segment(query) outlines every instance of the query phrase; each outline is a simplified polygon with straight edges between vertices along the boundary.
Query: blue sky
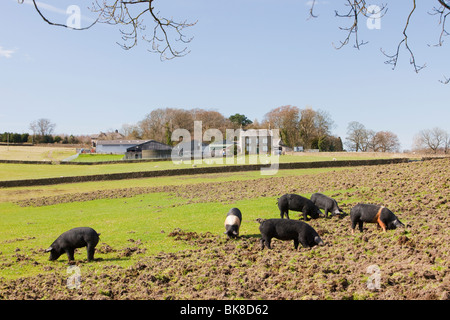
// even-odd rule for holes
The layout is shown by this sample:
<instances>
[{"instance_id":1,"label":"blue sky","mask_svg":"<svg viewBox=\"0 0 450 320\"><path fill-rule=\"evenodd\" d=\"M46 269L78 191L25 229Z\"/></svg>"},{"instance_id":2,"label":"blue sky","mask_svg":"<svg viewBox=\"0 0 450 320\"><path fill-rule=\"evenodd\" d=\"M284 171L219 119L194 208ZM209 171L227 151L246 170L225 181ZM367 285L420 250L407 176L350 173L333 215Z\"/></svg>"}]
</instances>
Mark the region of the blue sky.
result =
<instances>
[{"instance_id":1,"label":"blue sky","mask_svg":"<svg viewBox=\"0 0 450 320\"><path fill-rule=\"evenodd\" d=\"M0 4L0 131L29 132L29 123L40 118L48 118L56 124L55 133L90 134L121 127L124 123L137 123L155 108L200 108L216 110L227 116L243 112L248 118L261 120L272 109L286 104L303 108L307 106L328 111L335 123L333 133L345 139L348 122L358 121L374 131L389 130L398 135L403 149L410 149L414 135L423 129L437 126L450 132L450 106L447 98L450 87L439 82L445 76L450 77L449 44L437 48L428 46L437 43L440 31L437 18L428 15L434 1L420 2L409 29L410 43L419 64L428 65L417 75L410 65L408 53L402 48L397 69L385 64L380 48L392 54L402 38L402 32L412 1L388 1L388 13L381 19L381 29L369 30L362 20L359 37L370 42L359 50L353 49L353 43L337 51L333 46L347 35L337 27L347 25L349 20L334 18L334 9L342 9L341 1L318 1L315 12L320 17L308 20L308 0L281 0L276 2L265 0L157 0L154 5L163 16L199 22L185 33L195 37L188 47L191 52L186 57L161 62L159 56L148 52L148 44L142 42L127 52L115 43L121 41L118 27L99 24L86 31L77 31L48 25L38 15L29 1L19 5L18 0L2 0ZM62 24L67 20L66 8L73 4L80 5L82 16L81 27L88 25L93 16L86 7L91 1L71 1L41 0L43 13Z\"/></svg>"}]
</instances>

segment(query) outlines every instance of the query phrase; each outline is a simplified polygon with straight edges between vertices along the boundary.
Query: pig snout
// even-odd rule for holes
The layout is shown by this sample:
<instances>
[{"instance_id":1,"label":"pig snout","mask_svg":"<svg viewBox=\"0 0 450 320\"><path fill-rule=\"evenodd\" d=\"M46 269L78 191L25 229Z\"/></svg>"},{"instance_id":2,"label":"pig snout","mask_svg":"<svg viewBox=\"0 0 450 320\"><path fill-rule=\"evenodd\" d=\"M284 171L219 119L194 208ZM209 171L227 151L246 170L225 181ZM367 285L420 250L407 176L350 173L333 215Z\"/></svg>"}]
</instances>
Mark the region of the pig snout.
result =
<instances>
[{"instance_id":1,"label":"pig snout","mask_svg":"<svg viewBox=\"0 0 450 320\"><path fill-rule=\"evenodd\" d=\"M317 235L314 239L315 243L320 246L324 246L325 244L322 239L318 236Z\"/></svg>"},{"instance_id":2,"label":"pig snout","mask_svg":"<svg viewBox=\"0 0 450 320\"><path fill-rule=\"evenodd\" d=\"M393 220L395 221L393 222L396 228L405 228L405 226L400 220L396 219L397 220Z\"/></svg>"}]
</instances>

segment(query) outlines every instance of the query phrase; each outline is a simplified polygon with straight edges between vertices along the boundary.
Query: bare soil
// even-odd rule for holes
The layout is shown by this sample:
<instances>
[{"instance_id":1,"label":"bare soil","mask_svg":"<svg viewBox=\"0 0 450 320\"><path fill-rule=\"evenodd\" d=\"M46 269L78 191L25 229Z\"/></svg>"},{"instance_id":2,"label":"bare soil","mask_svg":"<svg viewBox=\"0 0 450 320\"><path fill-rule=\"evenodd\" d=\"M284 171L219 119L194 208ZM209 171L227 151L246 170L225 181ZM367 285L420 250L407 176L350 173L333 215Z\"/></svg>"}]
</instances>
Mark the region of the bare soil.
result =
<instances>
[{"instance_id":1,"label":"bare soil","mask_svg":"<svg viewBox=\"0 0 450 320\"><path fill-rule=\"evenodd\" d=\"M319 233L327 245L323 247L295 250L292 242L273 241L273 250L261 250L258 234L250 235L229 241L223 234L199 233L178 229L166 234L177 241L190 244L196 249L147 256L136 241L128 241L125 248L113 248L104 242L98 245L98 252L114 252L118 259L134 254L142 257L135 265L125 268L113 265L106 266L101 270L83 272L80 289L66 288L67 274L46 266L38 276L13 280L0 279L0 299L385 299L450 299L450 217L450 159L411 163L358 168L309 176L273 178L225 183L204 183L177 187L131 188L93 193L41 198L22 201L20 205L44 205L74 201L84 201L101 198L129 197L138 194L153 192L167 192L193 202L217 202L231 203L239 199L277 196L290 192L301 194L334 190L333 196L341 203L346 202L341 206L348 214L356 199L362 202L382 204L392 210L409 227L383 233L371 224L365 225L364 233L351 234L349 216L313 220L309 222ZM376 265L379 270L380 288L370 290L367 283L374 283L374 274L368 271L368 266ZM17 251L15 263L36 263L25 252ZM0 269L9 267L5 262Z\"/></svg>"}]
</instances>

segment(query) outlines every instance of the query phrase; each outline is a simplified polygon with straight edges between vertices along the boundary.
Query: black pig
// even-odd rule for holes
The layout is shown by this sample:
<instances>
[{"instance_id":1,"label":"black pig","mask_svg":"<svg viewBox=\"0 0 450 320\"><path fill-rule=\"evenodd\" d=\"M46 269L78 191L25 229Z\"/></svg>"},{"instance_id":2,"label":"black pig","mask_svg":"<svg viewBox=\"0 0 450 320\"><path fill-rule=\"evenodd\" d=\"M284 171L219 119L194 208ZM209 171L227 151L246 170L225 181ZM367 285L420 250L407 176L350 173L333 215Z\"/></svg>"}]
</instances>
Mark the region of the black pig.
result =
<instances>
[{"instance_id":1,"label":"black pig","mask_svg":"<svg viewBox=\"0 0 450 320\"><path fill-rule=\"evenodd\" d=\"M227 214L227 216L225 222L225 227L226 231L223 233L227 234L228 238L234 237L238 237L239 235L239 230L242 219L242 215L239 209L237 208L232 208Z\"/></svg>"},{"instance_id":2,"label":"black pig","mask_svg":"<svg viewBox=\"0 0 450 320\"><path fill-rule=\"evenodd\" d=\"M383 206L381 206L370 204L358 204L351 209L350 216L352 228L352 234L356 226L358 223L360 232L363 232L363 223L377 223L378 226L381 227L384 232L387 230L395 229L399 227L404 227L404 225L396 216L393 212Z\"/></svg>"},{"instance_id":3,"label":"black pig","mask_svg":"<svg viewBox=\"0 0 450 320\"><path fill-rule=\"evenodd\" d=\"M264 245L269 249L271 249L271 239L276 238L282 240L293 240L295 249L298 248L300 242L304 248L309 248L318 245L323 246L324 243L316 231L308 224L302 221L285 219L269 219L265 220L261 219L256 219L260 224L259 230L260 230L262 236L260 240L261 245L261 249L264 249Z\"/></svg>"},{"instance_id":4,"label":"black pig","mask_svg":"<svg viewBox=\"0 0 450 320\"><path fill-rule=\"evenodd\" d=\"M311 195L311 200L319 209L323 209L325 212L325 217L328 217L328 213L330 212L332 216L337 215L341 213L344 213L339 207L336 201L332 198L320 193L315 193Z\"/></svg>"},{"instance_id":5,"label":"black pig","mask_svg":"<svg viewBox=\"0 0 450 320\"><path fill-rule=\"evenodd\" d=\"M278 199L278 206L280 213L281 218L284 218L285 215L288 220L289 218L289 210L298 211L302 212L304 220L308 221L307 215L316 220L322 214L318 207L310 200L306 198L296 194L285 194Z\"/></svg>"},{"instance_id":6,"label":"black pig","mask_svg":"<svg viewBox=\"0 0 450 320\"><path fill-rule=\"evenodd\" d=\"M74 260L74 251L76 248L87 247L87 257L88 261L92 261L94 258L95 247L98 243L100 234L93 229L89 227L77 227L65 232L58 237L45 252L50 252L49 261L57 260L65 252L70 262Z\"/></svg>"}]
</instances>

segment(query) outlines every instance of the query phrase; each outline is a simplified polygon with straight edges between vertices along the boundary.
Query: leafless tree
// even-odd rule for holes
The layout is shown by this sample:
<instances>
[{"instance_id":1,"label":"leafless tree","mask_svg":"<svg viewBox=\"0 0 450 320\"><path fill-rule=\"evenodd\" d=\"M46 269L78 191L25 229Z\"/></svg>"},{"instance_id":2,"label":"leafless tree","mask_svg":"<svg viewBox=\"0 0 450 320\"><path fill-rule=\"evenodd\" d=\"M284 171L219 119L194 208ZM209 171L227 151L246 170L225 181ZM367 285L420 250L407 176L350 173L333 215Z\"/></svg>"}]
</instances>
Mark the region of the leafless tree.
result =
<instances>
[{"instance_id":1,"label":"leafless tree","mask_svg":"<svg viewBox=\"0 0 450 320\"><path fill-rule=\"evenodd\" d=\"M41 136L51 135L53 132L56 125L56 124L52 123L49 119L43 118L37 120L30 123L29 127L31 131L32 131L34 136L38 135Z\"/></svg>"},{"instance_id":2,"label":"leafless tree","mask_svg":"<svg viewBox=\"0 0 450 320\"><path fill-rule=\"evenodd\" d=\"M315 124L316 112L312 108L308 107L301 110L300 114L299 129L299 133L304 149L310 149L312 145L312 141L316 132L316 122Z\"/></svg>"},{"instance_id":3,"label":"leafless tree","mask_svg":"<svg viewBox=\"0 0 450 320\"><path fill-rule=\"evenodd\" d=\"M173 131L177 129L185 129L189 131L193 139L194 135L194 121L202 121L202 135L209 129L218 129L222 133L224 138L226 135L226 129L232 126L231 122L219 112L214 110L206 110L198 108L184 110L186 109L170 108L158 108L147 114L143 120L139 122L137 126L132 128L137 130L136 134L145 139L153 139L162 142L167 142Z\"/></svg>"},{"instance_id":4,"label":"leafless tree","mask_svg":"<svg viewBox=\"0 0 450 320\"><path fill-rule=\"evenodd\" d=\"M262 125L267 128L274 129L279 129L281 139L287 146L292 147L298 145L300 136L299 135L299 130L300 110L297 106L286 105L273 109L265 114Z\"/></svg>"},{"instance_id":5,"label":"leafless tree","mask_svg":"<svg viewBox=\"0 0 450 320\"><path fill-rule=\"evenodd\" d=\"M345 145L352 151L364 151L365 140L367 136L367 131L364 125L356 121L351 121L353 122L350 122L347 128L347 135Z\"/></svg>"},{"instance_id":6,"label":"leafless tree","mask_svg":"<svg viewBox=\"0 0 450 320\"><path fill-rule=\"evenodd\" d=\"M97 15L96 21L86 27L74 30L86 30L98 23L120 26L120 30L122 43L117 42L122 48L127 50L135 47L142 39L150 44L148 51L158 53L160 56L161 60L167 60L186 55L190 52L185 45L191 42L193 38L189 37L185 34L185 29L193 26L198 22L179 21L161 16L154 6L155 0L95 0L89 9ZM38 1L32 0L35 8L38 13L44 21L51 25L56 26L73 29L74 28L65 24L58 23L51 21L43 14ZM148 19L152 21L153 27L149 34L145 33L148 26L143 19ZM174 42L182 44L181 48L175 47ZM19 3L23 3L23 0L19 0Z\"/></svg>"},{"instance_id":7,"label":"leafless tree","mask_svg":"<svg viewBox=\"0 0 450 320\"><path fill-rule=\"evenodd\" d=\"M415 140L415 149L423 149L428 150L434 153L437 153L440 147L448 148L449 141L449 134L444 130L438 127L432 129L428 129L420 131Z\"/></svg>"},{"instance_id":8,"label":"leafless tree","mask_svg":"<svg viewBox=\"0 0 450 320\"><path fill-rule=\"evenodd\" d=\"M398 152L400 148L400 143L397 135L394 133L390 131L379 131L374 134L372 139L372 143L371 150L375 151L376 152Z\"/></svg>"},{"instance_id":9,"label":"leafless tree","mask_svg":"<svg viewBox=\"0 0 450 320\"><path fill-rule=\"evenodd\" d=\"M120 131L121 135L122 133L126 139L135 139L139 140L142 139L141 132L141 131L138 125L136 124L123 124L121 129Z\"/></svg>"}]
</instances>

